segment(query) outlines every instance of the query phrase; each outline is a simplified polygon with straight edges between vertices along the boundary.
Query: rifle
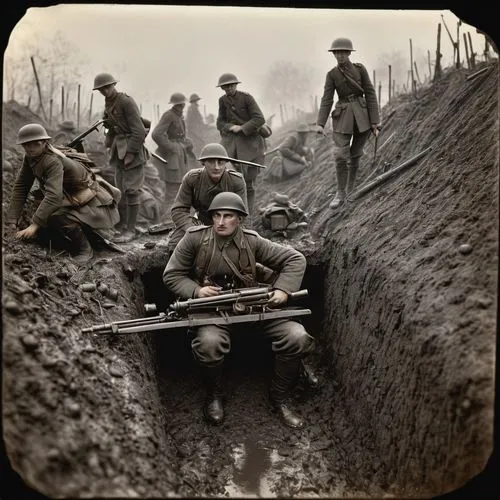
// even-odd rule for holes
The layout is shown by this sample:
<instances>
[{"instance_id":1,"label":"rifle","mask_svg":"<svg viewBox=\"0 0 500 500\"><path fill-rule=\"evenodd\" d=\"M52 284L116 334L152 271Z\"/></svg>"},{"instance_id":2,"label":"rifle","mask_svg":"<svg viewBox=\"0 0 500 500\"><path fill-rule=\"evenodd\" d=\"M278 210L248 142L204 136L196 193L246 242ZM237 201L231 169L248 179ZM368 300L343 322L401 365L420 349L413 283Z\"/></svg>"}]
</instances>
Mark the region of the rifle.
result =
<instances>
[{"instance_id":1,"label":"rifle","mask_svg":"<svg viewBox=\"0 0 500 500\"><path fill-rule=\"evenodd\" d=\"M156 316L120 321L97 325L82 329L82 333L111 334L115 335L148 332L205 325L222 325L263 321L270 319L287 318L310 315L311 309L292 307L280 309L268 307L269 301L273 293L271 287L251 287L239 289L222 290L217 296L189 299L182 301L177 300L169 306L166 313L161 313ZM309 295L307 289L289 294L291 300ZM153 309L146 304L146 309L150 311Z\"/></svg>"},{"instance_id":2,"label":"rifle","mask_svg":"<svg viewBox=\"0 0 500 500\"><path fill-rule=\"evenodd\" d=\"M88 135L93 131L98 130L98 126L102 124L105 121L102 119L97 121L86 130L80 134L67 144L67 147L74 148Z\"/></svg>"}]
</instances>

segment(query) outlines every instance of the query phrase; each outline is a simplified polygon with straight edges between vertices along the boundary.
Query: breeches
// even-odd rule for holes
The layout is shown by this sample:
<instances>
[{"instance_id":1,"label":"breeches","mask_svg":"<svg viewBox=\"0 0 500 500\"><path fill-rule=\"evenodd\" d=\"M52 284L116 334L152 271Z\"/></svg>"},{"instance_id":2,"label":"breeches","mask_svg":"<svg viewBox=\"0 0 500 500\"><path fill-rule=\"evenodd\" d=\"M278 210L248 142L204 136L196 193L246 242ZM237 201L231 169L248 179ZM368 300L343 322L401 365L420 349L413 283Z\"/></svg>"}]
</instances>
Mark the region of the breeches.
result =
<instances>
[{"instance_id":1,"label":"breeches","mask_svg":"<svg viewBox=\"0 0 500 500\"><path fill-rule=\"evenodd\" d=\"M124 202L129 205L139 205L139 194L140 190L143 186L145 178L144 165L142 164L127 170L120 166L115 169L115 182L117 187L122 193L125 199Z\"/></svg>"},{"instance_id":2,"label":"breeches","mask_svg":"<svg viewBox=\"0 0 500 500\"><path fill-rule=\"evenodd\" d=\"M360 158L363 154L363 148L372 130L368 130L362 133L356 132L353 134L345 134L337 132L333 132L334 149L333 154L335 161L345 162L349 160L349 158Z\"/></svg>"},{"instance_id":3,"label":"breeches","mask_svg":"<svg viewBox=\"0 0 500 500\"><path fill-rule=\"evenodd\" d=\"M246 328L254 329L256 335L261 335L270 340L272 351L283 356L294 357L303 357L314 349L315 339L307 333L303 325L295 321L284 319L277 319L247 324ZM230 352L231 346L231 333L241 329L243 325L205 325L192 330L196 334L190 345L195 358L200 364L212 366L219 364L224 360L224 356Z\"/></svg>"}]
</instances>

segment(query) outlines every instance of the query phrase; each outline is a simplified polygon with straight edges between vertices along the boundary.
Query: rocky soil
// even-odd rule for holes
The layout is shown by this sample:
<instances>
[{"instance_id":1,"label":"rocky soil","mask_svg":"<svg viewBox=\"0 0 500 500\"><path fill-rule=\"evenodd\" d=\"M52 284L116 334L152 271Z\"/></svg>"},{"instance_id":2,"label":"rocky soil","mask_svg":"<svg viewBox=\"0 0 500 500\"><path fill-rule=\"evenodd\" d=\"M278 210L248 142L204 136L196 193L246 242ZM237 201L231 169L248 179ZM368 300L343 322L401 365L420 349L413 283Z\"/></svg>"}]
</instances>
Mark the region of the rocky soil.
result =
<instances>
[{"instance_id":1,"label":"rocky soil","mask_svg":"<svg viewBox=\"0 0 500 500\"><path fill-rule=\"evenodd\" d=\"M184 330L120 336L82 334L83 327L144 316L144 303L155 303L160 311L173 300L160 281L166 261L166 235L146 235L124 247L124 254L101 248L89 265L78 268L61 249L17 242L8 233L3 236L3 438L14 483L50 497L399 497L432 497L459 489L492 466L498 265L498 176L499 172L498 63L491 63L483 74L468 81L469 70L447 70L439 82L419 89L417 96L400 96L382 109L383 127L374 166L373 142L366 147L359 184L376 168L390 170L429 148L419 161L333 213L327 206L336 189L330 138L312 137L318 154L313 168L297 179L275 184L264 171L259 177L258 204L265 207L275 191L286 194L307 213L309 228L272 237L305 253L309 263L303 286L309 290L307 328L319 341L318 351L308 360L321 379L320 389L313 391L302 381L296 391L296 405L309 422L306 429L298 432L283 427L267 405L266 393L272 361L266 347L243 334L236 342L226 367L226 419L222 427L208 427L201 417L203 394ZM18 128L27 122L43 120L15 102L3 103L3 214L23 152L14 145ZM277 145L286 131L277 129L269 141L269 149ZM34 201L26 207L26 221L33 209Z\"/></svg>"}]
</instances>

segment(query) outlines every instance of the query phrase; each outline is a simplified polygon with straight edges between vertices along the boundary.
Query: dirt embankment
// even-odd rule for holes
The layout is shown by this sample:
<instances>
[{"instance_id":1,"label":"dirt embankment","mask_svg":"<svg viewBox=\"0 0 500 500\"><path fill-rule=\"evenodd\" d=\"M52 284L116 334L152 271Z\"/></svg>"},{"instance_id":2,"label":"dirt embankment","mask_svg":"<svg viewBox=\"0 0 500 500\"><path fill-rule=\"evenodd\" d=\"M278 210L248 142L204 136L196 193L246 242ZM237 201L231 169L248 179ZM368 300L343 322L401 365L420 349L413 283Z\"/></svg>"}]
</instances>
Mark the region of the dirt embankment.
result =
<instances>
[{"instance_id":1,"label":"dirt embankment","mask_svg":"<svg viewBox=\"0 0 500 500\"><path fill-rule=\"evenodd\" d=\"M346 497L356 495L433 496L458 488L484 468L492 449L498 250L498 66L493 64L489 72L467 82L467 71L447 71L440 82L419 91L417 99L401 96L383 110L384 124L379 146L394 132L390 142L379 151L377 164L396 166L429 147L430 151L415 165L334 213L327 206L336 188L330 138L318 139L316 165L299 179L277 184L267 182L265 173L259 177L257 204L265 206L274 190L286 194L309 214L309 228L288 239L276 238L303 251L309 261L305 284L312 294L310 304L314 317L307 325L320 342L314 362L324 384L318 394L298 393L297 405L310 424L302 433L283 428L266 406L264 397L269 366L265 356L257 368L243 346L228 365L227 395L228 419L221 428L207 428L199 412L204 397L183 336L140 335L124 338L82 336L81 329L93 324L143 316L143 302L166 301L160 278L166 255L165 236L148 236L127 246L128 256L101 250L89 266L78 269L63 253L4 238L3 339L3 413L4 441L12 467L35 489L49 496L229 496L244 469L234 458L234 447L246 448L248 464L252 449L274 451L261 473L267 491L247 480L242 491L279 496ZM14 102L3 106L4 211L22 152L12 147L19 127L36 118ZM359 182L370 173L372 152L368 144ZM269 147L276 145L283 131L276 130ZM85 291L84 283L95 283L96 289Z\"/></svg>"}]
</instances>

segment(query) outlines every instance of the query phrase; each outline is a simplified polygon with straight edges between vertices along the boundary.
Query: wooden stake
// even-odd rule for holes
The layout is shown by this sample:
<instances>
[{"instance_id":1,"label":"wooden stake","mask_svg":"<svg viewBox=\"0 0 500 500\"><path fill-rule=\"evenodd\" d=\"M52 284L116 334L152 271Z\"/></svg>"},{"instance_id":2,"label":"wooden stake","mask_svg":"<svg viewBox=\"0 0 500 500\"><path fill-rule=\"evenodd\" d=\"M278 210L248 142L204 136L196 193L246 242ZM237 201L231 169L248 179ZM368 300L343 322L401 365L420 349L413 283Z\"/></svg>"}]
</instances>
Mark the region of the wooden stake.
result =
<instances>
[{"instance_id":1,"label":"wooden stake","mask_svg":"<svg viewBox=\"0 0 500 500\"><path fill-rule=\"evenodd\" d=\"M374 69L373 71L373 85L375 89L376 87L376 73Z\"/></svg>"},{"instance_id":2,"label":"wooden stake","mask_svg":"<svg viewBox=\"0 0 500 500\"><path fill-rule=\"evenodd\" d=\"M463 37L466 55L467 65L468 69L471 69L471 63L469 55L468 44L466 33L463 33Z\"/></svg>"},{"instance_id":3,"label":"wooden stake","mask_svg":"<svg viewBox=\"0 0 500 500\"><path fill-rule=\"evenodd\" d=\"M64 86L62 86L61 89L61 118L63 122L65 118L65 97Z\"/></svg>"},{"instance_id":4,"label":"wooden stake","mask_svg":"<svg viewBox=\"0 0 500 500\"><path fill-rule=\"evenodd\" d=\"M414 65L415 71L418 81L419 84L421 84L421 81L419 75L418 68L415 60Z\"/></svg>"},{"instance_id":5,"label":"wooden stake","mask_svg":"<svg viewBox=\"0 0 500 500\"><path fill-rule=\"evenodd\" d=\"M49 124L52 124L53 105L53 99L50 99L49 104Z\"/></svg>"},{"instance_id":6,"label":"wooden stake","mask_svg":"<svg viewBox=\"0 0 500 500\"><path fill-rule=\"evenodd\" d=\"M476 53L474 52L471 37L470 32L467 33L468 37L470 52L471 65L474 70L475 67L475 59Z\"/></svg>"},{"instance_id":7,"label":"wooden stake","mask_svg":"<svg viewBox=\"0 0 500 500\"><path fill-rule=\"evenodd\" d=\"M381 82L379 82L378 91L378 102L379 110L380 112L381 104L381 92L382 86Z\"/></svg>"},{"instance_id":8,"label":"wooden stake","mask_svg":"<svg viewBox=\"0 0 500 500\"><path fill-rule=\"evenodd\" d=\"M39 100L39 104L42 111L44 117L47 122L49 120L48 119L44 108L40 84L33 56L30 57L31 60L32 66L34 72L36 84L38 92Z\"/></svg>"},{"instance_id":9,"label":"wooden stake","mask_svg":"<svg viewBox=\"0 0 500 500\"><path fill-rule=\"evenodd\" d=\"M430 50L428 50L428 63L429 77L429 81L431 80L432 76L431 63Z\"/></svg>"},{"instance_id":10,"label":"wooden stake","mask_svg":"<svg viewBox=\"0 0 500 500\"><path fill-rule=\"evenodd\" d=\"M90 125L92 122L92 115L93 97L93 91L90 96L90 101L88 117L88 124Z\"/></svg>"},{"instance_id":11,"label":"wooden stake","mask_svg":"<svg viewBox=\"0 0 500 500\"><path fill-rule=\"evenodd\" d=\"M413 68L413 57L412 44L412 40L410 38L410 59L411 77L412 87L412 91L415 95L416 90L415 86L415 82Z\"/></svg>"},{"instance_id":12,"label":"wooden stake","mask_svg":"<svg viewBox=\"0 0 500 500\"><path fill-rule=\"evenodd\" d=\"M80 120L81 100L81 84L78 84L77 101L77 112L76 121L77 123L76 128L78 132L80 128Z\"/></svg>"},{"instance_id":13,"label":"wooden stake","mask_svg":"<svg viewBox=\"0 0 500 500\"><path fill-rule=\"evenodd\" d=\"M434 77L434 81L440 79L441 75L441 59L442 55L440 51L441 39L441 25L439 22L438 26L437 41L436 57L435 70Z\"/></svg>"},{"instance_id":14,"label":"wooden stake","mask_svg":"<svg viewBox=\"0 0 500 500\"><path fill-rule=\"evenodd\" d=\"M388 102L392 101L391 100L392 95L391 94L392 86L391 82L392 84L391 74L392 70L391 65L388 66L389 70L389 76L388 83L389 81L388 88Z\"/></svg>"},{"instance_id":15,"label":"wooden stake","mask_svg":"<svg viewBox=\"0 0 500 500\"><path fill-rule=\"evenodd\" d=\"M284 119L284 115L283 106L282 104L278 105L280 106L280 115L281 125L283 126L285 122Z\"/></svg>"},{"instance_id":16,"label":"wooden stake","mask_svg":"<svg viewBox=\"0 0 500 500\"><path fill-rule=\"evenodd\" d=\"M461 22L461 20L460 19L457 23L457 39L455 43L457 56L456 61L456 67L458 70L461 66L460 49L460 40L459 33Z\"/></svg>"}]
</instances>

